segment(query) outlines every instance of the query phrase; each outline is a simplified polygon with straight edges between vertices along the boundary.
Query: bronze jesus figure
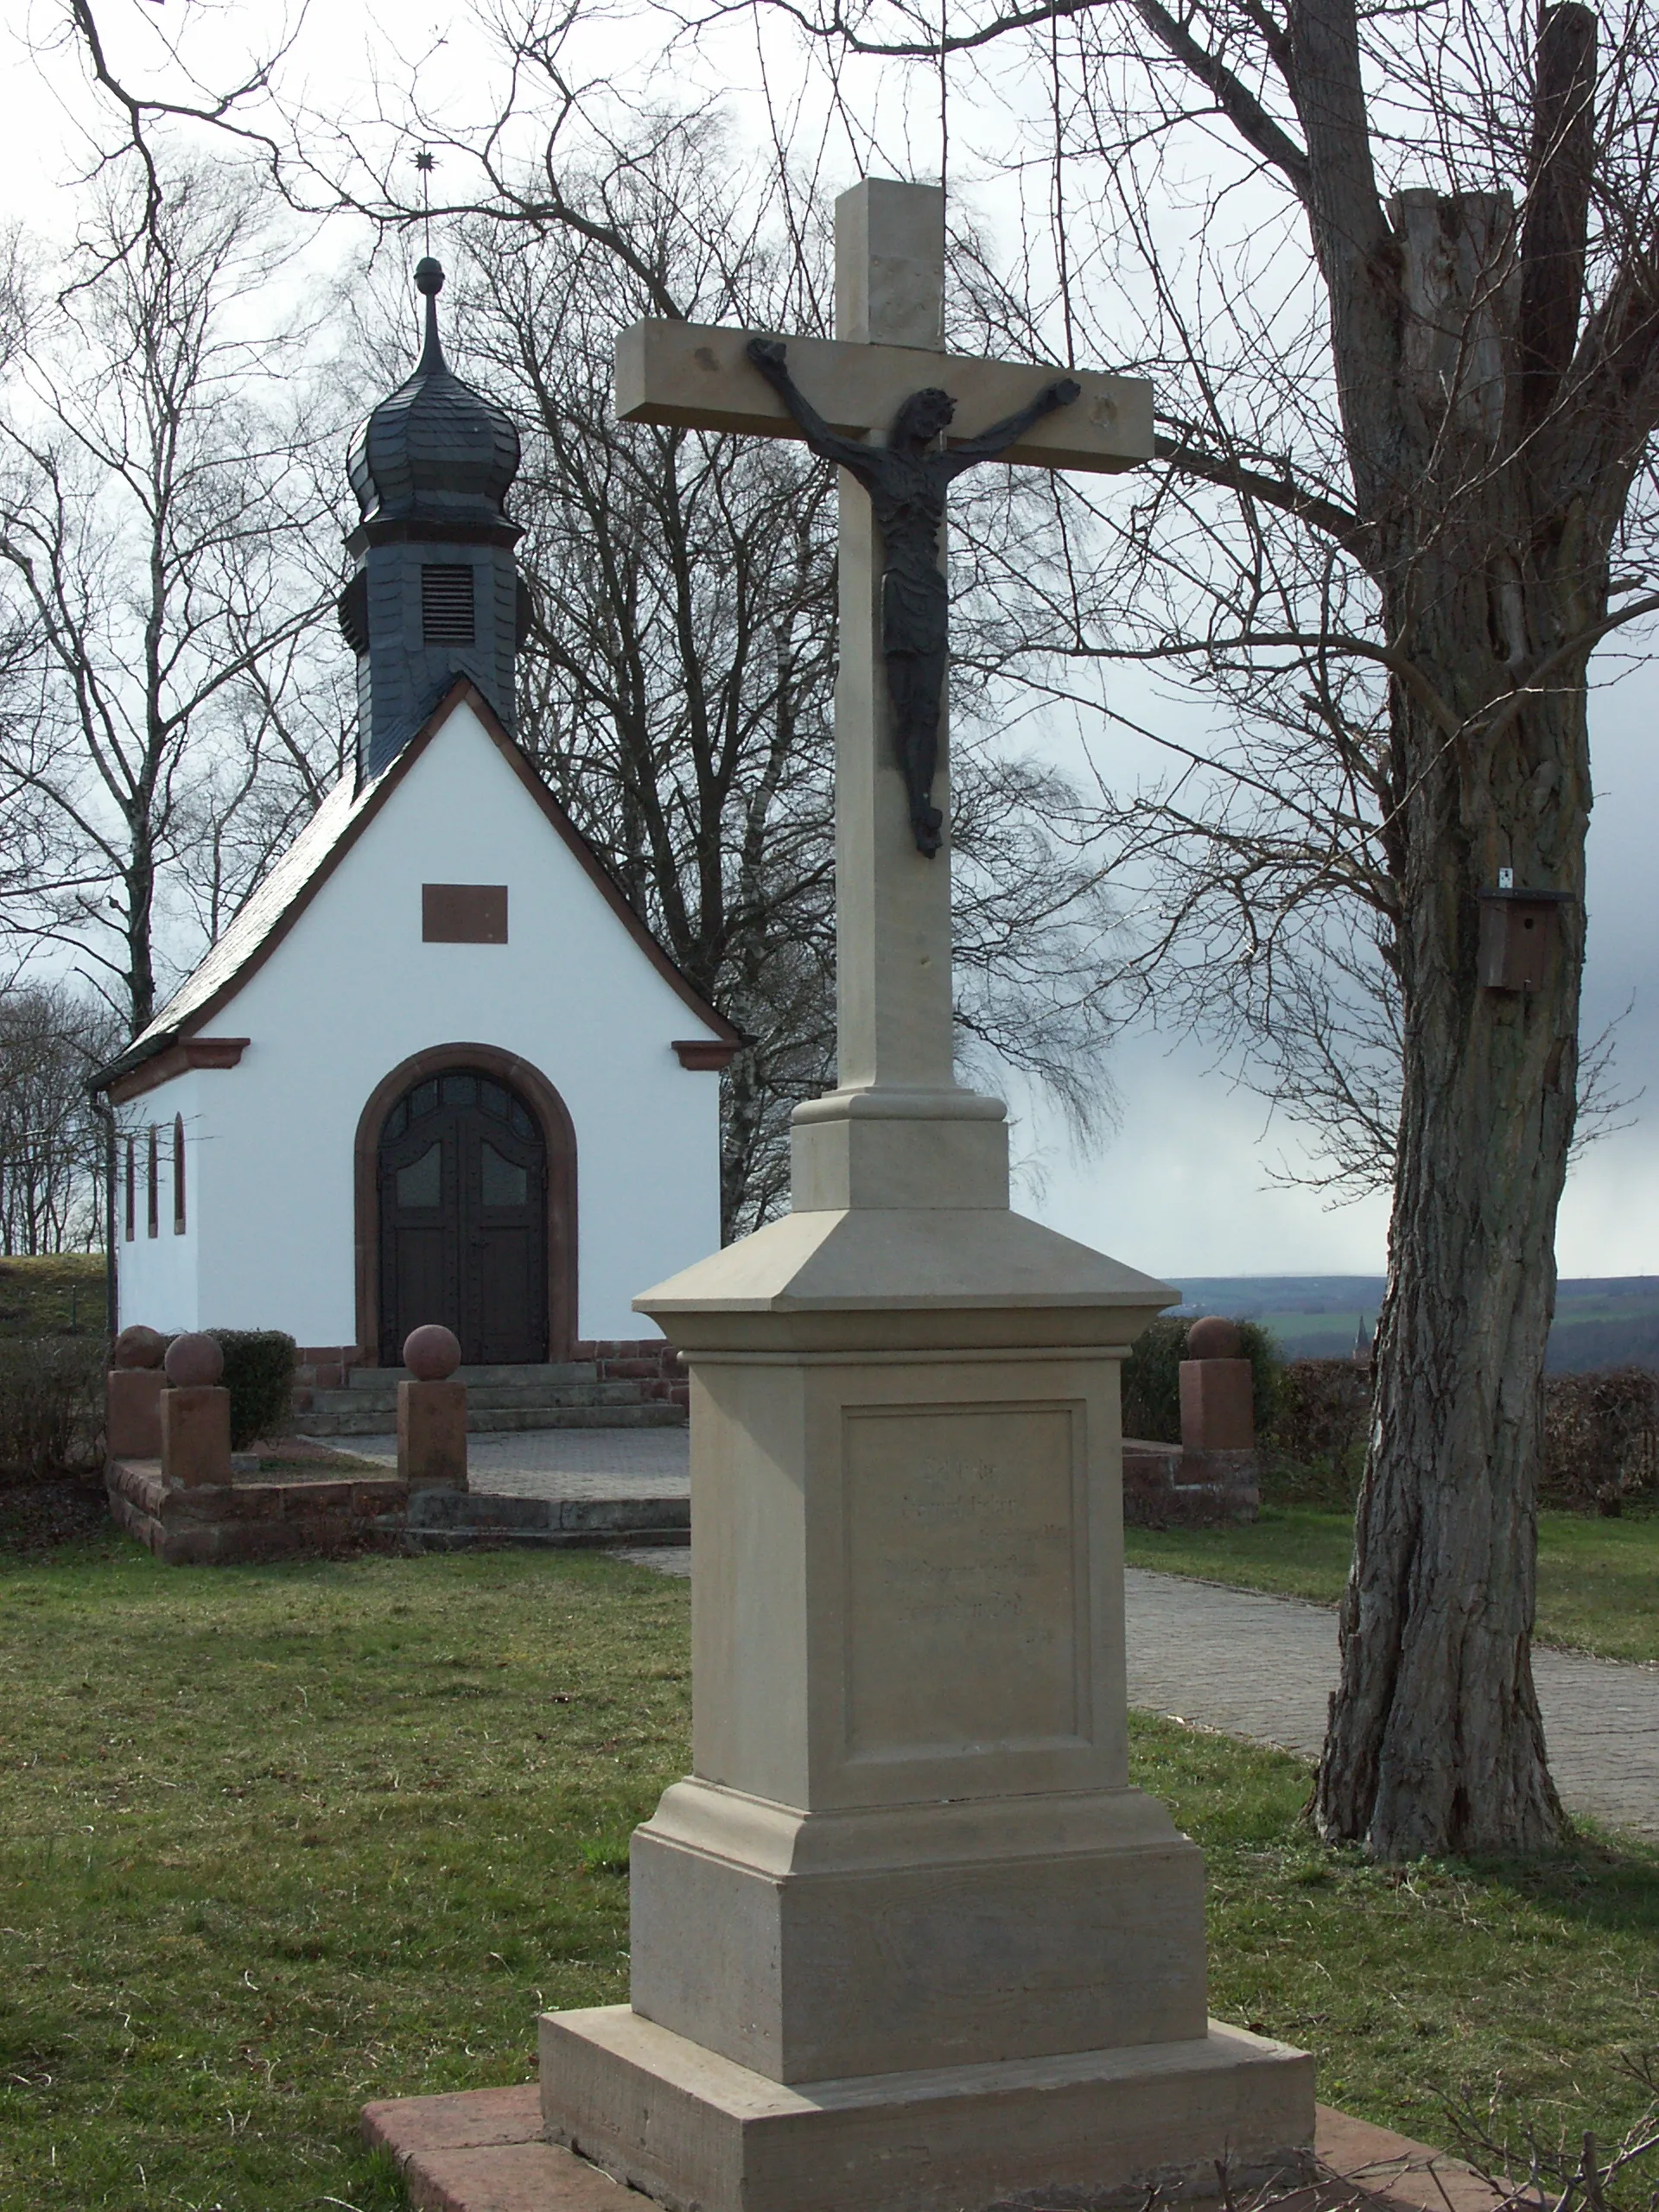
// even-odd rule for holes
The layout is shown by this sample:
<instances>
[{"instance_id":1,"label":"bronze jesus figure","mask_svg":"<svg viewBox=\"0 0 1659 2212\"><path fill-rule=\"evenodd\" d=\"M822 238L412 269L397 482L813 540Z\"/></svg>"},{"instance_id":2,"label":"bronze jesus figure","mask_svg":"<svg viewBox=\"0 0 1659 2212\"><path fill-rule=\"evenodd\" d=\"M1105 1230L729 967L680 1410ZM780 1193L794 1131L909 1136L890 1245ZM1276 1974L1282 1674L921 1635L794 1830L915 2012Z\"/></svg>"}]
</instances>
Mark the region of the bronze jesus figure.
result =
<instances>
[{"instance_id":1,"label":"bronze jesus figure","mask_svg":"<svg viewBox=\"0 0 1659 2212\"><path fill-rule=\"evenodd\" d=\"M881 637L899 760L905 774L917 848L931 858L942 846L942 815L931 802L948 658L948 592L938 563L946 494L950 480L979 462L996 459L1043 417L1078 398L1081 387L1071 378L1052 381L1027 406L951 449L942 449L939 440L954 416L956 403L944 390L926 387L901 404L885 447L868 445L835 433L795 384L786 367L786 346L780 341L756 338L748 342L747 357L780 395L810 450L850 471L869 495L881 537L885 563L881 580Z\"/></svg>"}]
</instances>

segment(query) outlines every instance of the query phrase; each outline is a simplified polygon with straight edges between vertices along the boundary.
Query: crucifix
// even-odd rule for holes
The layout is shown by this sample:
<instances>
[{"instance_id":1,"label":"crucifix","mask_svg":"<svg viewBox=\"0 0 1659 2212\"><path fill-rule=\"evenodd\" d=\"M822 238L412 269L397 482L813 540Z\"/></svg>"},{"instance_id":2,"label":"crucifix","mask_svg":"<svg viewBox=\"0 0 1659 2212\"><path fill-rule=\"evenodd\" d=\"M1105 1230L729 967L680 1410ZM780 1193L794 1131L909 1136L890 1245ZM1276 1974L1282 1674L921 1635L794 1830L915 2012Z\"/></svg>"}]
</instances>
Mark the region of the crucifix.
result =
<instances>
[{"instance_id":1,"label":"crucifix","mask_svg":"<svg viewBox=\"0 0 1659 2212\"><path fill-rule=\"evenodd\" d=\"M1092 472L1120 472L1153 455L1151 385L1140 379L945 354L943 343L944 192L935 188L867 179L836 203L836 340L790 338L655 319L624 333L616 356L617 412L625 420L803 440L839 464L839 663L836 697L839 1093L899 1089L941 1096L953 1090L948 834L944 494L949 478L982 460Z\"/></svg>"},{"instance_id":2,"label":"crucifix","mask_svg":"<svg viewBox=\"0 0 1659 2212\"><path fill-rule=\"evenodd\" d=\"M632 1839L629 2004L547 2015L540 2025L545 2133L661 2203L716 2212L990 2212L1010 2202L1100 2204L1212 2194L1218 2169L1246 2185L1306 2166L1314 2125L1311 2060L1206 2018L1201 1854L1128 1777L1118 1366L1173 1289L1011 1209L1004 1107L954 1083L944 739L930 792L925 756L944 653L943 499L954 459L1109 470L1151 455L1150 388L1139 381L950 357L942 353L943 195L936 189L868 180L837 202L836 341L646 322L619 348L619 412L632 419L801 438L842 465L836 753L838 1089L795 1112L791 1211L635 1298L683 1356L689 1376L692 1514L693 1762Z\"/></svg>"}]
</instances>

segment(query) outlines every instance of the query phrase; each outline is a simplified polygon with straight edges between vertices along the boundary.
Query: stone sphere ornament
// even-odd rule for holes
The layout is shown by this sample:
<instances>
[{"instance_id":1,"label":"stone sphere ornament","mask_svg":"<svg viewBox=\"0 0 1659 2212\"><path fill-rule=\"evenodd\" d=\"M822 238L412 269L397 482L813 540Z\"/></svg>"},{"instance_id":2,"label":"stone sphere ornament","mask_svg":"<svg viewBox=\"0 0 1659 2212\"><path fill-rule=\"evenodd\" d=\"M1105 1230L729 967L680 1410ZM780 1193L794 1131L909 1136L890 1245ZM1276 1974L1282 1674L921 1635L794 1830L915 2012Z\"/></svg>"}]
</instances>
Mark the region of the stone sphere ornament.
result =
<instances>
[{"instance_id":1,"label":"stone sphere ornament","mask_svg":"<svg viewBox=\"0 0 1659 2212\"><path fill-rule=\"evenodd\" d=\"M1237 1324L1223 1317L1205 1317L1193 1323L1187 1334L1185 1357L1191 1360L1236 1359L1242 1356L1243 1342Z\"/></svg>"},{"instance_id":2,"label":"stone sphere ornament","mask_svg":"<svg viewBox=\"0 0 1659 2212\"><path fill-rule=\"evenodd\" d=\"M442 1325L429 1324L415 1328L405 1340L403 1349L404 1363L410 1376L416 1381L433 1382L448 1379L461 1364L461 1349L455 1333Z\"/></svg>"},{"instance_id":3,"label":"stone sphere ornament","mask_svg":"<svg viewBox=\"0 0 1659 2212\"><path fill-rule=\"evenodd\" d=\"M155 1370L163 1365L168 1339L160 1332L143 1325L130 1325L122 1330L116 1338L112 1349L112 1363L117 1369L131 1370Z\"/></svg>"},{"instance_id":4,"label":"stone sphere ornament","mask_svg":"<svg viewBox=\"0 0 1659 2212\"><path fill-rule=\"evenodd\" d=\"M200 1388L218 1385L225 1370L222 1348L211 1335L194 1331L175 1338L166 1351L164 1364L168 1381L176 1388Z\"/></svg>"}]
</instances>

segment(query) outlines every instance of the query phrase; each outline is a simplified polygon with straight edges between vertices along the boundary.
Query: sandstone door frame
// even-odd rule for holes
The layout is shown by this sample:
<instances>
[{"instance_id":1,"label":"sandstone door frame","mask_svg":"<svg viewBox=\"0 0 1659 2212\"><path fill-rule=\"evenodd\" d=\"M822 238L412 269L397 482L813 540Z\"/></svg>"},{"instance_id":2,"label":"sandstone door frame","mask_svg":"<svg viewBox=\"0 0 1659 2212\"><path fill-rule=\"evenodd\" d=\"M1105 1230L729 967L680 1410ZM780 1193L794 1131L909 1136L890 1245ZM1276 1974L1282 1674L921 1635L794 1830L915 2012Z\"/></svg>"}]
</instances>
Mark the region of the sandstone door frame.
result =
<instances>
[{"instance_id":1,"label":"sandstone door frame","mask_svg":"<svg viewBox=\"0 0 1659 2212\"><path fill-rule=\"evenodd\" d=\"M380 1218L378 1161L381 1131L391 1110L407 1090L430 1076L474 1071L493 1077L517 1090L540 1125L546 1160L546 1286L549 1363L573 1357L577 1318L578 1225L576 1139L569 1111L554 1085L534 1065L502 1049L474 1042L454 1042L425 1048L391 1070L372 1090L359 1119L354 1147L354 1235L356 1341L359 1365L380 1364Z\"/></svg>"}]
</instances>

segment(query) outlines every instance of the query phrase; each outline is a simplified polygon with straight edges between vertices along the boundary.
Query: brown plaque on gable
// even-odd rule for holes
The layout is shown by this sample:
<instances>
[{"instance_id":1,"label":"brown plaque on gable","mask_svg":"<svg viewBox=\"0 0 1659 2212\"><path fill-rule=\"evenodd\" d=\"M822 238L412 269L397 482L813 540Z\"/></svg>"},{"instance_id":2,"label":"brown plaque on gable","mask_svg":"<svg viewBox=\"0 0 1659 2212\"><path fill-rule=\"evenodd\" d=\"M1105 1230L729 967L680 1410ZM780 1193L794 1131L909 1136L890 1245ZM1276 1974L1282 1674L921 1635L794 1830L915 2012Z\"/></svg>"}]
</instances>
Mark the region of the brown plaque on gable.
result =
<instances>
[{"instance_id":1,"label":"brown plaque on gable","mask_svg":"<svg viewBox=\"0 0 1659 2212\"><path fill-rule=\"evenodd\" d=\"M423 941L442 943L505 944L508 940L508 889L506 886L427 883L423 886Z\"/></svg>"}]
</instances>

